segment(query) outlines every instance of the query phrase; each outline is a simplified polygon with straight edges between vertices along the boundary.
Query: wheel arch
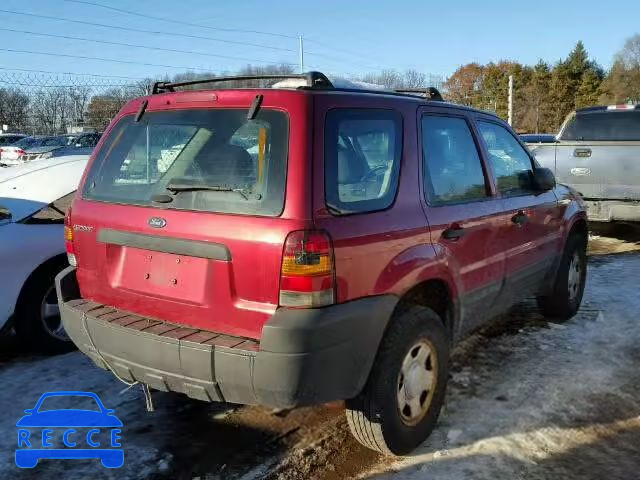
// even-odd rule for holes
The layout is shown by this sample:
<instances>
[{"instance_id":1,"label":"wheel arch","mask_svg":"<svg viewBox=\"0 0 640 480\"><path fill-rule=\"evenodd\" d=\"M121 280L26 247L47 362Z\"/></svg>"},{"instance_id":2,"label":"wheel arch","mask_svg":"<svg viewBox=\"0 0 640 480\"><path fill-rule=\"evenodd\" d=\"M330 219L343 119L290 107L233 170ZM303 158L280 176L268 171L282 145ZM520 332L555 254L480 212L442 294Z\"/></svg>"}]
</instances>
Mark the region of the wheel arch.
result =
<instances>
[{"instance_id":1,"label":"wheel arch","mask_svg":"<svg viewBox=\"0 0 640 480\"><path fill-rule=\"evenodd\" d=\"M457 319L459 314L453 291L450 284L443 278L436 277L427 279L422 281L411 288L401 296L395 309L393 317L397 316L397 313L413 305L423 306L432 309L438 316L442 322L448 335L449 341L453 342L455 338Z\"/></svg>"},{"instance_id":2,"label":"wheel arch","mask_svg":"<svg viewBox=\"0 0 640 480\"><path fill-rule=\"evenodd\" d=\"M588 222L583 216L579 217L572 223L567 235L567 239L573 235L580 235L586 242L588 239Z\"/></svg>"},{"instance_id":3,"label":"wheel arch","mask_svg":"<svg viewBox=\"0 0 640 480\"><path fill-rule=\"evenodd\" d=\"M50 270L51 269L57 268L61 271L67 264L67 259L65 254L59 254L49 258L36 267L29 275L25 281L16 300L15 311L16 313L27 297L29 289L31 286L42 273Z\"/></svg>"}]
</instances>

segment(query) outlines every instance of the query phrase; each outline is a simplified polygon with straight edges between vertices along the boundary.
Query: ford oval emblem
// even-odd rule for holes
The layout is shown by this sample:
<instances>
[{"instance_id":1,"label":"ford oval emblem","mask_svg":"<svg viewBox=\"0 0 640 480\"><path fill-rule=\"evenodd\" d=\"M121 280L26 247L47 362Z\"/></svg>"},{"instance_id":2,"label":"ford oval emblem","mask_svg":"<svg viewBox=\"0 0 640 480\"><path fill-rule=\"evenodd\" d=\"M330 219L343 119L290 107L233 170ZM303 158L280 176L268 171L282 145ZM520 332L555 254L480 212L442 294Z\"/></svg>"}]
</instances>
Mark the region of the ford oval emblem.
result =
<instances>
[{"instance_id":1,"label":"ford oval emblem","mask_svg":"<svg viewBox=\"0 0 640 480\"><path fill-rule=\"evenodd\" d=\"M151 217L148 222L149 225L154 228L162 228L166 226L167 222L164 218L158 217Z\"/></svg>"}]
</instances>

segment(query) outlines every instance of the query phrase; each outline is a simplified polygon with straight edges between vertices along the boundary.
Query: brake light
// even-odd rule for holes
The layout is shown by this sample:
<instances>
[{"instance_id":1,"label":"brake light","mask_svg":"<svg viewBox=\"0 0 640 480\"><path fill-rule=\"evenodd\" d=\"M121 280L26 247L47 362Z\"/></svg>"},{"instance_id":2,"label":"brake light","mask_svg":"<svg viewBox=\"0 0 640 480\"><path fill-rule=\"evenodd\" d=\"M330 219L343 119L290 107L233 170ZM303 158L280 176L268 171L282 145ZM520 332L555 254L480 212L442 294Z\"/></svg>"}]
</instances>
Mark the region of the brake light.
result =
<instances>
[{"instance_id":1,"label":"brake light","mask_svg":"<svg viewBox=\"0 0 640 480\"><path fill-rule=\"evenodd\" d=\"M75 267L77 266L77 261L74 250L73 239L73 231L71 223L71 208L69 208L64 220L64 233L65 247L69 264Z\"/></svg>"},{"instance_id":2,"label":"brake light","mask_svg":"<svg viewBox=\"0 0 640 480\"><path fill-rule=\"evenodd\" d=\"M20 156L20 155L24 155L27 153L22 149L18 149L16 153Z\"/></svg>"},{"instance_id":3,"label":"brake light","mask_svg":"<svg viewBox=\"0 0 640 480\"><path fill-rule=\"evenodd\" d=\"M281 272L279 302L280 306L299 308L308 308L326 306L335 303L335 278L333 254L333 249L330 238L326 232L318 231L295 231L288 234L284 247Z\"/></svg>"},{"instance_id":4,"label":"brake light","mask_svg":"<svg viewBox=\"0 0 640 480\"><path fill-rule=\"evenodd\" d=\"M621 104L617 105L609 105L606 110L634 110L637 106L633 104Z\"/></svg>"}]
</instances>

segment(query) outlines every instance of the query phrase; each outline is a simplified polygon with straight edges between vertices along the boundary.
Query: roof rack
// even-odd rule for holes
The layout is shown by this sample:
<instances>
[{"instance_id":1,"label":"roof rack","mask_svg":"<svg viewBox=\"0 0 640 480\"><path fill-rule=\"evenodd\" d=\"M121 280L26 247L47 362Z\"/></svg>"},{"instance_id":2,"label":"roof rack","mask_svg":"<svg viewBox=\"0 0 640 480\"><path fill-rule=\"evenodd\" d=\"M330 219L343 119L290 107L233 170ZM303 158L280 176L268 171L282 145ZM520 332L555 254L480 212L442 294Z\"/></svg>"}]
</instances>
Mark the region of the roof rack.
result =
<instances>
[{"instance_id":1,"label":"roof rack","mask_svg":"<svg viewBox=\"0 0 640 480\"><path fill-rule=\"evenodd\" d=\"M228 81L263 80L275 80L302 79L306 80L306 86L302 88L333 88L333 84L322 72L312 71L301 74L264 75L250 75L215 77L207 79L203 79L181 82L155 82L152 90L152 94L156 94L170 92L174 92L176 87L180 87L210 83L216 83Z\"/></svg>"},{"instance_id":2,"label":"roof rack","mask_svg":"<svg viewBox=\"0 0 640 480\"><path fill-rule=\"evenodd\" d=\"M416 88L404 88L391 90L344 87L334 85L327 76L320 72L316 71L311 71L306 73L298 74L256 75L225 76L181 82L157 82L153 84L152 94L156 94L170 92L174 92L176 87L183 87L188 86L231 81L266 80L304 80L306 84L297 88L344 91L411 96L412 97L420 97L427 100L438 101L444 101L442 96L438 90L434 87Z\"/></svg>"},{"instance_id":3,"label":"roof rack","mask_svg":"<svg viewBox=\"0 0 640 480\"><path fill-rule=\"evenodd\" d=\"M429 100L440 101L444 101L442 96L439 91L439 90L434 87L427 87L425 88L408 88L394 89L395 92L399 93L423 96Z\"/></svg>"}]
</instances>

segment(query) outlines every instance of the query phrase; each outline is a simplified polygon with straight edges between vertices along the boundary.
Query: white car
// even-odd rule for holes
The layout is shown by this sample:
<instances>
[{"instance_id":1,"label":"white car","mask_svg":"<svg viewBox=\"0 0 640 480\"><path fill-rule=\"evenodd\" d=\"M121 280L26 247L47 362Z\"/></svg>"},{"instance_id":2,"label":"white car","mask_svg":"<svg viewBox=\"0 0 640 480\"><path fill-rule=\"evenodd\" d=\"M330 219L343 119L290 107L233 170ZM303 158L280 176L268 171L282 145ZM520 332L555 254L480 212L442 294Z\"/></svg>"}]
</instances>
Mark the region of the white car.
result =
<instances>
[{"instance_id":1,"label":"white car","mask_svg":"<svg viewBox=\"0 0 640 480\"><path fill-rule=\"evenodd\" d=\"M67 264L64 242L64 215L69 206L88 160L86 154L49 159L0 170L0 266L0 329L5 331L12 326L22 341L44 353L54 353L68 349L72 346L61 325L54 283L54 278Z\"/></svg>"}]
</instances>

